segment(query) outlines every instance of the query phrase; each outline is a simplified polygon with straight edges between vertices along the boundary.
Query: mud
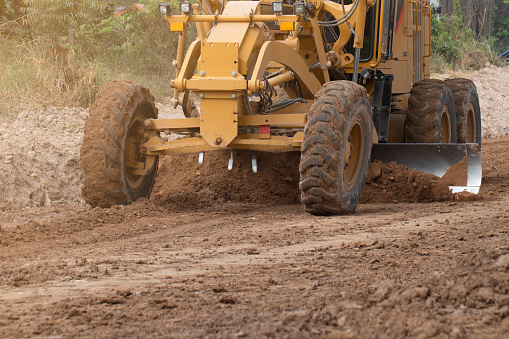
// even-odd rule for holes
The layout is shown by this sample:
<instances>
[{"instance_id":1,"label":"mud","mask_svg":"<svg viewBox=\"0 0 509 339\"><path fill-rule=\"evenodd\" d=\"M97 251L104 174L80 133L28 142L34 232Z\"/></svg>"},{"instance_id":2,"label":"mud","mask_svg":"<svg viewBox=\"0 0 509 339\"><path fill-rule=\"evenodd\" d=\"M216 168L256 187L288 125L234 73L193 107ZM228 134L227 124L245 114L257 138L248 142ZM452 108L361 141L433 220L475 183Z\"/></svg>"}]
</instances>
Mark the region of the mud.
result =
<instances>
[{"instance_id":1,"label":"mud","mask_svg":"<svg viewBox=\"0 0 509 339\"><path fill-rule=\"evenodd\" d=\"M402 202L415 203L419 202L423 203L427 202L452 200L454 197L449 189L449 185L440 178L433 175L413 170L409 171L408 168L395 162L384 164L379 161L375 161L370 166L368 173L364 190L361 199L361 203L380 203L387 202L398 203Z\"/></svg>"},{"instance_id":2,"label":"mud","mask_svg":"<svg viewBox=\"0 0 509 339\"><path fill-rule=\"evenodd\" d=\"M47 107L39 110L25 110L20 113L16 121L10 124L0 122L0 203L0 210L17 210L72 202L81 203L82 172L79 163L79 152L83 138L83 126L89 115L88 109ZM216 199L228 201L280 201L284 203L297 200L299 194L295 190L298 181L297 168L291 165L291 156L287 160L281 159L266 160L260 155L260 171L268 172L256 178L242 179L248 191L255 187L256 193L240 193L241 189L233 187L230 177L234 174L247 177L250 170L250 154L245 154L235 162L236 170L232 173L224 173L225 178L220 185L206 179L204 183L185 183L182 191L191 192L197 187L204 190L201 194L204 202ZM463 77L472 79L478 88L482 115L482 137L499 137L509 133L509 109L507 102L508 91L509 67L499 68L489 66L477 72L435 76L440 78ZM178 190L170 184L161 184L159 196L166 200L187 201ZM207 173L219 173L224 171L228 155L206 155L214 164L215 168L205 169ZM182 112L173 110L169 101L158 105L160 118L170 118L183 117ZM194 170L194 174L202 169L196 167L197 161L187 160ZM278 161L287 164L288 169L270 167L278 165ZM179 159L168 160L166 156L163 160L178 164ZM391 200L406 201L415 201L402 197ZM231 194L226 193L225 189L237 190ZM204 180L204 175L198 175L196 179ZM278 178L271 183L264 179ZM275 193L275 198L270 197L269 192ZM369 201L365 193L364 202ZM264 163L268 164L268 168L263 168ZM173 137L164 135L165 139Z\"/></svg>"},{"instance_id":3,"label":"mud","mask_svg":"<svg viewBox=\"0 0 509 339\"><path fill-rule=\"evenodd\" d=\"M247 151L236 151L234 157L234 165L231 171L227 170L230 151L205 153L204 164L199 165L197 155L166 157L161 157L157 179L153 191L153 199L174 203L180 206L207 205L226 202L240 202L289 204L298 202L300 193L299 188L299 178L298 165L301 157L298 152L282 154L257 153L258 173L252 173L252 153Z\"/></svg>"},{"instance_id":4,"label":"mud","mask_svg":"<svg viewBox=\"0 0 509 339\"><path fill-rule=\"evenodd\" d=\"M82 337L239 338L504 338L509 330L509 229L509 163L507 155L509 137L495 140L483 140L484 182L479 200L396 204L388 202L361 204L354 215L320 218L305 214L299 204L217 202L185 205L157 199L139 201L131 205L92 209L83 204L51 205L23 211L4 211L0 216L0 338L50 337L71 338Z\"/></svg>"},{"instance_id":5,"label":"mud","mask_svg":"<svg viewBox=\"0 0 509 339\"><path fill-rule=\"evenodd\" d=\"M0 187L3 206L0 215L0 338L147 338L506 338L509 331L509 137L483 140L483 183L479 196L460 198L445 196L439 179L392 165L372 165L362 202L353 215L321 218L304 213L298 201L298 156L259 157L259 174L251 174L250 153L238 152L232 172L226 170L228 154L208 154L202 167L195 156L163 158L152 199L107 209L91 208L78 199L80 181L71 181L79 176L77 156L81 137L80 127L67 126L70 120L82 125L87 111L50 109L51 116L59 117L54 124L45 122L43 114L25 113L13 124L0 128ZM504 118L497 121L491 114L494 134ZM44 189L41 199L31 193Z\"/></svg>"}]
</instances>

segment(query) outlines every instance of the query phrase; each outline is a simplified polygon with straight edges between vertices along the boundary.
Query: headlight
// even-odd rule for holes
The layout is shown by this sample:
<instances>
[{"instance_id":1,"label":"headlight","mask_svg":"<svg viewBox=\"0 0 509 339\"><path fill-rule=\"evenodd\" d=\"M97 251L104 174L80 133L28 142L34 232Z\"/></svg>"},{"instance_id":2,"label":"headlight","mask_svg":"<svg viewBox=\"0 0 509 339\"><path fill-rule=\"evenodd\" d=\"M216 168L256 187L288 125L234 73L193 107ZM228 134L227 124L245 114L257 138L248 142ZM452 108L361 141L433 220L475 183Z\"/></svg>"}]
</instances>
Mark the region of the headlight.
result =
<instances>
[{"instance_id":1,"label":"headlight","mask_svg":"<svg viewBox=\"0 0 509 339\"><path fill-rule=\"evenodd\" d=\"M169 15L171 12L171 8L169 4L167 3L161 3L160 2L159 7L160 14L165 15Z\"/></svg>"},{"instance_id":2,"label":"headlight","mask_svg":"<svg viewBox=\"0 0 509 339\"><path fill-rule=\"evenodd\" d=\"M180 9L181 13L187 14L190 13L191 9L191 4L188 2L181 2L180 5Z\"/></svg>"},{"instance_id":3,"label":"headlight","mask_svg":"<svg viewBox=\"0 0 509 339\"><path fill-rule=\"evenodd\" d=\"M275 1L277 2L272 2L272 8L273 12L277 14L281 14L283 11L283 2L281 1Z\"/></svg>"},{"instance_id":4,"label":"headlight","mask_svg":"<svg viewBox=\"0 0 509 339\"><path fill-rule=\"evenodd\" d=\"M293 13L296 15L300 15L305 13L305 4L302 2L298 2L293 4Z\"/></svg>"}]
</instances>

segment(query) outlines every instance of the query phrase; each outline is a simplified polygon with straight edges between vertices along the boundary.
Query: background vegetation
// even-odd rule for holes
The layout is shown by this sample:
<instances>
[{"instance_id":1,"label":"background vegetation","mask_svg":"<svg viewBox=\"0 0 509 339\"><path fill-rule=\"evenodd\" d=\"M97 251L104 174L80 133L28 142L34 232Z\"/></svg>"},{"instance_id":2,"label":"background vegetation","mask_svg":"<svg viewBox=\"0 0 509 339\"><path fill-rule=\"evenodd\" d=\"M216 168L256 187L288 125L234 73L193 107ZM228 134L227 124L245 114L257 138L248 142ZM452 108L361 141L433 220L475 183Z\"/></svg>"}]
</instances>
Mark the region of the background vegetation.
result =
<instances>
[{"instance_id":1,"label":"background vegetation","mask_svg":"<svg viewBox=\"0 0 509 339\"><path fill-rule=\"evenodd\" d=\"M172 61L175 57L177 34L170 33L169 29L158 12L157 0L135 1L144 4L143 10L133 7L133 1L121 0L0 0L0 115L7 116L24 107L76 105L87 107L92 101L97 90L106 82L114 79L125 78L136 80L150 89L159 101L170 93L169 81L174 75ZM116 15L120 6L126 6L126 12L121 15ZM191 32L190 39L194 38Z\"/></svg>"},{"instance_id":2,"label":"background vegetation","mask_svg":"<svg viewBox=\"0 0 509 339\"><path fill-rule=\"evenodd\" d=\"M440 0L444 15L452 15L459 12L464 26L472 30L477 35L481 35L487 38L496 37L495 48L501 51L505 51L509 49L509 0L504 0Z\"/></svg>"},{"instance_id":3,"label":"background vegetation","mask_svg":"<svg viewBox=\"0 0 509 339\"><path fill-rule=\"evenodd\" d=\"M13 118L15 113L25 107L77 105L87 107L93 100L95 94L101 85L110 80L121 78L133 79L149 87L159 101L170 93L169 80L175 75L171 62L175 57L177 35L171 33L159 14L157 6L159 0L0 0L0 116ZM433 46L432 72L441 72L451 69L457 70L476 69L484 66L486 62L498 62L496 56L509 48L509 0L442 0L443 12L439 20L434 19L432 24ZM115 14L120 6L127 6L127 12L121 15ZM146 6L140 11L133 6L135 1ZM191 32L189 39L193 39L195 35ZM176 8L178 0L172 0Z\"/></svg>"},{"instance_id":4,"label":"background vegetation","mask_svg":"<svg viewBox=\"0 0 509 339\"><path fill-rule=\"evenodd\" d=\"M442 16L432 18L432 72L439 73L448 70L463 70L478 69L485 66L486 62L502 65L502 61L496 57L509 48L509 0L488 0L484 1L472 0L441 0Z\"/></svg>"}]
</instances>

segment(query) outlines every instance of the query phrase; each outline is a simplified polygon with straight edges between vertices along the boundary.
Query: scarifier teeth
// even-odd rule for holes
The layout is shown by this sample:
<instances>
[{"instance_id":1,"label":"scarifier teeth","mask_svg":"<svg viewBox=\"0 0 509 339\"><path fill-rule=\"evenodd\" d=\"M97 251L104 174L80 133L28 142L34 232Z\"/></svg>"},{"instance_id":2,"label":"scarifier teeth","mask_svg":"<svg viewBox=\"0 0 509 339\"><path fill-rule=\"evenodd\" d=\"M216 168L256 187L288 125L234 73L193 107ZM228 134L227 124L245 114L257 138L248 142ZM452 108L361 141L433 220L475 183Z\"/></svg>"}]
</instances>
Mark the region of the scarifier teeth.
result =
<instances>
[{"instance_id":1,"label":"scarifier teeth","mask_svg":"<svg viewBox=\"0 0 509 339\"><path fill-rule=\"evenodd\" d=\"M230 160L229 158L228 165L228 170L230 170L230 172L233 168L234 157L234 153L235 152L231 151Z\"/></svg>"},{"instance_id":2,"label":"scarifier teeth","mask_svg":"<svg viewBox=\"0 0 509 339\"><path fill-rule=\"evenodd\" d=\"M252 169L254 173L257 173L258 171L257 159L256 154L254 151L252 154Z\"/></svg>"},{"instance_id":3,"label":"scarifier teeth","mask_svg":"<svg viewBox=\"0 0 509 339\"><path fill-rule=\"evenodd\" d=\"M200 152L199 155L199 164L202 165L204 161L204 152Z\"/></svg>"}]
</instances>

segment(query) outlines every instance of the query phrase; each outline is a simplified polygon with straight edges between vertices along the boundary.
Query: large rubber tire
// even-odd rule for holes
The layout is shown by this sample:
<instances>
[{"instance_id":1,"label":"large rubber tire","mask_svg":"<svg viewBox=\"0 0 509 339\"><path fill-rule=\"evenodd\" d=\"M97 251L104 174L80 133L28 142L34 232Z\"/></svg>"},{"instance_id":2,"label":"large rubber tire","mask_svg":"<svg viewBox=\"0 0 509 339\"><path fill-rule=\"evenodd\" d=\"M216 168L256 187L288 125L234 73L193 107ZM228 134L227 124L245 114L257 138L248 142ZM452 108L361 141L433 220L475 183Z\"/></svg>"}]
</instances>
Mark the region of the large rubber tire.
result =
<instances>
[{"instance_id":1,"label":"large rubber tire","mask_svg":"<svg viewBox=\"0 0 509 339\"><path fill-rule=\"evenodd\" d=\"M315 101L310 110L305 130L303 143L301 148L300 179L301 201L305 207L305 211L315 215L324 215L345 214L354 211L359 202L365 182L370 160L373 138L373 130L371 109L366 90L361 86L349 81L336 81L325 84L315 96Z\"/></svg>"},{"instance_id":2,"label":"large rubber tire","mask_svg":"<svg viewBox=\"0 0 509 339\"><path fill-rule=\"evenodd\" d=\"M82 192L83 199L93 207L107 207L117 204L128 204L142 197L148 198L152 190L157 170L158 156L146 156L140 153L140 146L146 136L143 127L143 121L148 118L157 118L158 111L154 103L154 99L147 89L134 82L126 81L113 81L103 85L90 108L90 113L84 127L84 140L81 149L81 158L80 162L84 173ZM132 173L136 165L146 168L145 174Z\"/></svg>"},{"instance_id":3,"label":"large rubber tire","mask_svg":"<svg viewBox=\"0 0 509 339\"><path fill-rule=\"evenodd\" d=\"M450 79L445 81L450 88L453 96L456 117L457 135L457 143L476 143L481 144L481 121L479 100L475 84L471 80L459 78L457 79Z\"/></svg>"},{"instance_id":4,"label":"large rubber tire","mask_svg":"<svg viewBox=\"0 0 509 339\"><path fill-rule=\"evenodd\" d=\"M453 98L449 86L440 80L427 79L416 83L411 90L405 124L405 138L407 143L456 143L456 119Z\"/></svg>"}]
</instances>

